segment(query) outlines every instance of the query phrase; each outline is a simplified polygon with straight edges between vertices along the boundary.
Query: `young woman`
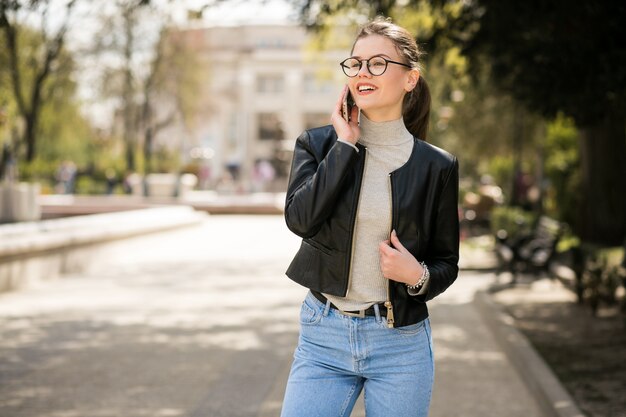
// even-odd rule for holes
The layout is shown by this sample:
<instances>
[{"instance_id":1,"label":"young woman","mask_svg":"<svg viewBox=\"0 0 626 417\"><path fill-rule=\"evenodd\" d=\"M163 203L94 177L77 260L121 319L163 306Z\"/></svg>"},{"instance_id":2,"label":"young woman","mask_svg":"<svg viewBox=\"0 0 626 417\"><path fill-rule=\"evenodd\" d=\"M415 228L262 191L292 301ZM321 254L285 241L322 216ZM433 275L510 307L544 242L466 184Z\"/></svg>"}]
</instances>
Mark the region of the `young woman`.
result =
<instances>
[{"instance_id":1,"label":"young woman","mask_svg":"<svg viewBox=\"0 0 626 417\"><path fill-rule=\"evenodd\" d=\"M430 108L430 95L419 66L420 52L410 32L381 18L361 27L349 57L340 64L348 81L331 117L332 125L306 131L297 139L286 198L285 217L289 229L304 239L287 272L288 277L311 290L302 304L300 337L286 390L282 412L282 417L349 416L357 398L363 389L367 416L427 416L429 407L434 371L431 333L426 302L444 291L457 277L459 236L457 207L458 193L458 163L454 156L425 142ZM350 92L355 102L348 122L342 116L342 99Z\"/></svg>"}]
</instances>

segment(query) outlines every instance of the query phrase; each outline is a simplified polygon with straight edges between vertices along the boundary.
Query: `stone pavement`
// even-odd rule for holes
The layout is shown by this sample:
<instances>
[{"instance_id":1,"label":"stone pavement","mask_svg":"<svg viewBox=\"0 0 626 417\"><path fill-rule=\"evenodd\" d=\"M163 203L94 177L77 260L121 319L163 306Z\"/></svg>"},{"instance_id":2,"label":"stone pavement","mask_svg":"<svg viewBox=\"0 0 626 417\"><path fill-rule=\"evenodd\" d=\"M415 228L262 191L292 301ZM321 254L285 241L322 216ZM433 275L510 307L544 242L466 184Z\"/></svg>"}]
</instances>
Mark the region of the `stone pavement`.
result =
<instances>
[{"instance_id":1,"label":"stone pavement","mask_svg":"<svg viewBox=\"0 0 626 417\"><path fill-rule=\"evenodd\" d=\"M281 216L210 216L201 226L135 239L137 251L114 253L108 266L96 272L40 283L37 287L0 295L0 417L204 416L209 417L277 416L291 358L297 338L299 304L307 291L287 279L283 273L300 240L287 231ZM475 292L493 282L489 273L463 272L455 284L430 305L436 356L436 378L431 417L473 416L542 417L539 406L488 328L472 301ZM361 403L352 416L364 416Z\"/></svg>"}]
</instances>

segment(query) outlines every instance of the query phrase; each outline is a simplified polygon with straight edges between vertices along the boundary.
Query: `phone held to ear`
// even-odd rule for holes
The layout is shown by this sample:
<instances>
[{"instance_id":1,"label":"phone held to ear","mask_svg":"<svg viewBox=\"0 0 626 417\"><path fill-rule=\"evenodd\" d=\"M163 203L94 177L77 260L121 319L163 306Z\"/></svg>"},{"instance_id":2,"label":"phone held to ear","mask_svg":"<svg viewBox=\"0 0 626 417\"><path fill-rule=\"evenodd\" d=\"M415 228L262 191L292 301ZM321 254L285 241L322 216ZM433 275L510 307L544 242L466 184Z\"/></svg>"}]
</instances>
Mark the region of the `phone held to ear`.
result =
<instances>
[{"instance_id":1,"label":"phone held to ear","mask_svg":"<svg viewBox=\"0 0 626 417\"><path fill-rule=\"evenodd\" d=\"M350 116L352 111L352 107L355 106L355 103L350 92L350 90L347 90L345 95L344 95L342 107L342 114L343 118L347 121L350 121Z\"/></svg>"}]
</instances>

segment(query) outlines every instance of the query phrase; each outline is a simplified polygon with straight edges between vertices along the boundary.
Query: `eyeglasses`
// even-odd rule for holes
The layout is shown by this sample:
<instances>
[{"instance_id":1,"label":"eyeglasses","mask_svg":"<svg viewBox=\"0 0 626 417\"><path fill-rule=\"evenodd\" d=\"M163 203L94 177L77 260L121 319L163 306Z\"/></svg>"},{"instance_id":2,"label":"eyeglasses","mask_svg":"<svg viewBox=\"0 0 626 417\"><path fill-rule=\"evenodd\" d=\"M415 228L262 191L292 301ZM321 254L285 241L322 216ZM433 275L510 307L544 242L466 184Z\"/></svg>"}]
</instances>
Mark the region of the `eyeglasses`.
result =
<instances>
[{"instance_id":1,"label":"eyeglasses","mask_svg":"<svg viewBox=\"0 0 626 417\"><path fill-rule=\"evenodd\" d=\"M346 76L351 77L357 76L361 69L364 62L366 63L368 71L374 76L380 76L385 72L389 63L400 65L408 68L412 68L410 65L386 59L380 56L371 57L373 58L360 60L356 58L348 58L340 63L342 69Z\"/></svg>"}]
</instances>

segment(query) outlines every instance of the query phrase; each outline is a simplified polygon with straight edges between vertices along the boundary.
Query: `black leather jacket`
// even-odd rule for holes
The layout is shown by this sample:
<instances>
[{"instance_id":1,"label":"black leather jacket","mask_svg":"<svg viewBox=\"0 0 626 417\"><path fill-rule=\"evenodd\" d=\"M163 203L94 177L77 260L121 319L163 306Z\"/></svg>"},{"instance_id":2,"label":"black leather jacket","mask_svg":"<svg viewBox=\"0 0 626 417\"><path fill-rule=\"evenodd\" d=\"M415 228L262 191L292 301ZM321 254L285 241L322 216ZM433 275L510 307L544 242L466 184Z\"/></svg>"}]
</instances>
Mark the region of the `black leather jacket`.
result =
<instances>
[{"instance_id":1,"label":"black leather jacket","mask_svg":"<svg viewBox=\"0 0 626 417\"><path fill-rule=\"evenodd\" d=\"M334 128L330 125L305 131L297 138L286 197L285 217L288 228L303 239L300 248L287 270L287 276L296 282L315 291L340 296L347 294L356 214L367 149L358 143L359 153L345 143L338 142ZM407 163L390 174L392 201L392 222L390 230L395 229L400 241L418 260L426 263L431 274L427 294L411 296L403 283L389 281L388 296L393 312L391 324L400 327L416 323L428 317L426 302L443 292L457 278L459 253L458 190L458 163L456 157L415 137L412 153Z\"/></svg>"}]
</instances>

